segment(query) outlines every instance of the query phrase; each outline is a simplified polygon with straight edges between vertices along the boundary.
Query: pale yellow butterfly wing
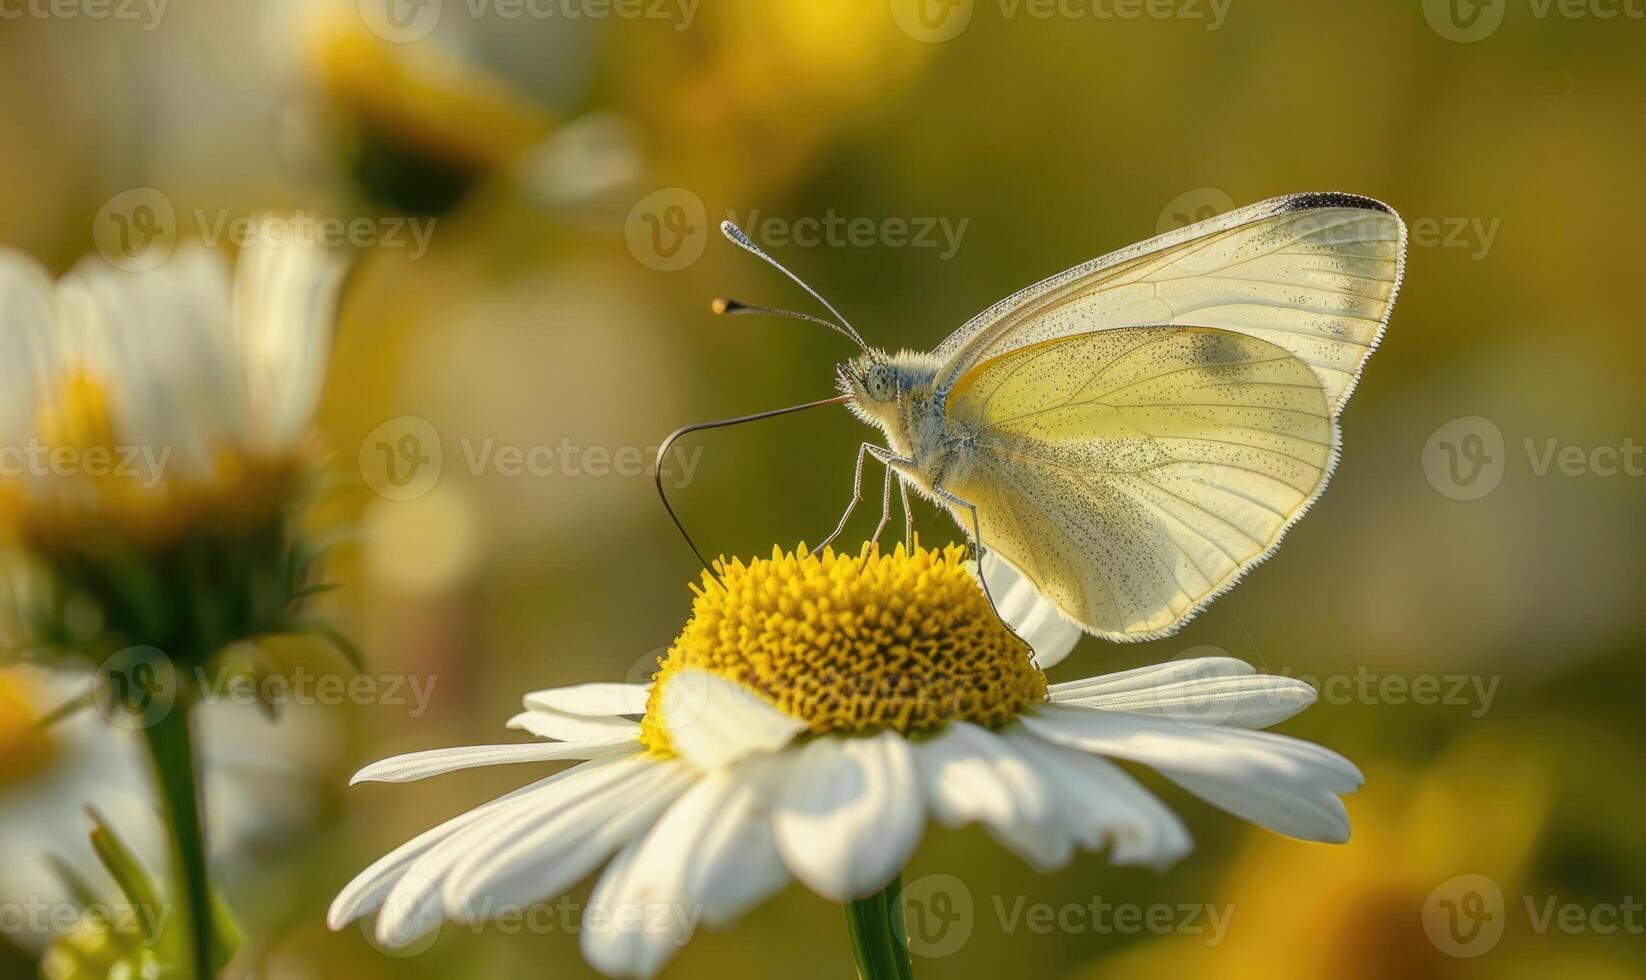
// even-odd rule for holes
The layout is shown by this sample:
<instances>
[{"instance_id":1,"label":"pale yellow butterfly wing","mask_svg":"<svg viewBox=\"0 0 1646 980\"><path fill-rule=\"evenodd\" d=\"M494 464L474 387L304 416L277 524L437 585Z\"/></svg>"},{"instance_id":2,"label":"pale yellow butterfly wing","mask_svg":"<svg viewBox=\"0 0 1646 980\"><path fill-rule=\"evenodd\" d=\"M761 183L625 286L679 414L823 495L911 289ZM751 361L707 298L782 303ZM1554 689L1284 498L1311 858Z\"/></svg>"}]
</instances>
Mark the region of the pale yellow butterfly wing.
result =
<instances>
[{"instance_id":1,"label":"pale yellow butterfly wing","mask_svg":"<svg viewBox=\"0 0 1646 980\"><path fill-rule=\"evenodd\" d=\"M1121 641L1165 636L1273 551L1286 531L1322 491L1336 459L1337 429L1326 393L1310 365L1280 346L1241 333L1196 327L1146 326L1088 332L1024 347L980 364L958 379L946 404L952 427L973 434L970 464L944 479L945 488L976 505L985 546L1016 568L1068 618L1090 632Z\"/></svg>"},{"instance_id":2,"label":"pale yellow butterfly wing","mask_svg":"<svg viewBox=\"0 0 1646 980\"><path fill-rule=\"evenodd\" d=\"M1313 368L1334 415L1341 410L1388 321L1403 273L1407 229L1393 210L1369 197L1321 192L1277 198L1233 211L1098 258L1020 291L975 317L938 347L938 390L947 392L973 365L1041 342L1107 328L1145 324L1199 325L1235 331L1275 343Z\"/></svg>"}]
</instances>

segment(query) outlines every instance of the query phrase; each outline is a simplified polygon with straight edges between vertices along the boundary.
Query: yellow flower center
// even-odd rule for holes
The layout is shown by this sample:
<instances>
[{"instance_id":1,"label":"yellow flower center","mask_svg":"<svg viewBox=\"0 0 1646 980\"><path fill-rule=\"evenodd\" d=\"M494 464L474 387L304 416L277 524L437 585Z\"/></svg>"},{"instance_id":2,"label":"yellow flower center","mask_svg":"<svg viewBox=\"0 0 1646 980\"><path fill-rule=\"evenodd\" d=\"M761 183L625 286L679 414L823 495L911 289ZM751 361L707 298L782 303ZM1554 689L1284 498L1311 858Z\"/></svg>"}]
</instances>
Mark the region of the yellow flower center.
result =
<instances>
[{"instance_id":1,"label":"yellow flower center","mask_svg":"<svg viewBox=\"0 0 1646 980\"><path fill-rule=\"evenodd\" d=\"M703 670L737 683L784 712L807 722L814 734L890 729L905 733L924 731L956 719L1000 727L1046 694L1045 676L1032 664L1030 651L993 613L961 548L880 551L867 545L856 557L827 550L813 557L802 546L795 554L775 549L770 560L718 562L719 582L705 574L696 594L691 617L654 676L642 729L643 744L657 753L672 751L658 714L669 679L683 669Z\"/></svg>"},{"instance_id":2,"label":"yellow flower center","mask_svg":"<svg viewBox=\"0 0 1646 980\"><path fill-rule=\"evenodd\" d=\"M40 694L17 670L0 671L0 791L23 782L48 766L51 758L52 741L49 731L37 725L42 712L54 706L40 704Z\"/></svg>"},{"instance_id":3,"label":"yellow flower center","mask_svg":"<svg viewBox=\"0 0 1646 980\"><path fill-rule=\"evenodd\" d=\"M124 444L132 435L121 428L102 381L84 368L65 370L33 413L35 438L13 462L24 478L0 474L0 536L18 537L47 552L111 537L143 544L172 540L185 530L201 526L260 526L278 517L301 481L305 461L296 453L285 456L254 457L231 445L216 450L209 472L186 472L173 446Z\"/></svg>"},{"instance_id":4,"label":"yellow flower center","mask_svg":"<svg viewBox=\"0 0 1646 980\"><path fill-rule=\"evenodd\" d=\"M111 449L115 442L106 394L96 379L86 371L74 371L67 374L56 387L53 399L38 409L37 418L41 438L45 443L80 450L95 448Z\"/></svg>"}]
</instances>

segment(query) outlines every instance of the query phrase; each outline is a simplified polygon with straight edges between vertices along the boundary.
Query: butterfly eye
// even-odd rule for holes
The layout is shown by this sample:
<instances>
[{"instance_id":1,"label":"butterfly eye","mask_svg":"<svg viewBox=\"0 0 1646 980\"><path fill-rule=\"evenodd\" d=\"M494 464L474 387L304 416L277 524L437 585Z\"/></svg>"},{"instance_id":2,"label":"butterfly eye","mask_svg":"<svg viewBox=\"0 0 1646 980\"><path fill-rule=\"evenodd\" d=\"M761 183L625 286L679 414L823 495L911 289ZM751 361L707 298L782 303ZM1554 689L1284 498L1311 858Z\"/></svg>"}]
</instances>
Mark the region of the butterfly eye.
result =
<instances>
[{"instance_id":1,"label":"butterfly eye","mask_svg":"<svg viewBox=\"0 0 1646 980\"><path fill-rule=\"evenodd\" d=\"M896 394L896 385L892 371L886 364L873 364L865 374L863 384L865 391L872 400L882 402L892 400Z\"/></svg>"}]
</instances>

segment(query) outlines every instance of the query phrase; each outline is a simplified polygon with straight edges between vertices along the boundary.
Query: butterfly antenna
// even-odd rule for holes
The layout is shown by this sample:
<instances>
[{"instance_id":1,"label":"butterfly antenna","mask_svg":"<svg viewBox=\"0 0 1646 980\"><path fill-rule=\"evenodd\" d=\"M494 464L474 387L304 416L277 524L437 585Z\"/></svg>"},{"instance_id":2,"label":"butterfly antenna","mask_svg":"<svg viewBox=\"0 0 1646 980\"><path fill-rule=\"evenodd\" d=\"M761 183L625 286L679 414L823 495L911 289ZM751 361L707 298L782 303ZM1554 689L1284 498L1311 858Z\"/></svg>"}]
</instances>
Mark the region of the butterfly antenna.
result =
<instances>
[{"instance_id":1,"label":"butterfly antenna","mask_svg":"<svg viewBox=\"0 0 1646 980\"><path fill-rule=\"evenodd\" d=\"M811 314L745 303L735 299L722 297L714 300L710 307L716 315L730 316L745 315L766 315L801 320L822 325L838 333L849 336L837 323Z\"/></svg>"},{"instance_id":2,"label":"butterfly antenna","mask_svg":"<svg viewBox=\"0 0 1646 980\"><path fill-rule=\"evenodd\" d=\"M705 569L714 575L714 570L698 548L668 499L663 481L663 464L669 451L677 440L690 433L721 428L795 413L819 407L842 404L848 400L848 396L837 396L803 404L731 418L695 424L681 427L665 438L659 447L654 468L654 480L660 500L674 525Z\"/></svg>"},{"instance_id":3,"label":"butterfly antenna","mask_svg":"<svg viewBox=\"0 0 1646 980\"><path fill-rule=\"evenodd\" d=\"M804 315L739 304L735 304L738 309L719 310L720 302L716 303L716 312L733 313L740 309L752 312L764 312L820 322L847 336L867 353L869 347L859 334L831 304L799 277L768 254L731 221L725 219L720 226L720 230L730 241L774 267L799 286L815 299L836 318L833 323ZM735 301L726 301L729 308Z\"/></svg>"}]
</instances>

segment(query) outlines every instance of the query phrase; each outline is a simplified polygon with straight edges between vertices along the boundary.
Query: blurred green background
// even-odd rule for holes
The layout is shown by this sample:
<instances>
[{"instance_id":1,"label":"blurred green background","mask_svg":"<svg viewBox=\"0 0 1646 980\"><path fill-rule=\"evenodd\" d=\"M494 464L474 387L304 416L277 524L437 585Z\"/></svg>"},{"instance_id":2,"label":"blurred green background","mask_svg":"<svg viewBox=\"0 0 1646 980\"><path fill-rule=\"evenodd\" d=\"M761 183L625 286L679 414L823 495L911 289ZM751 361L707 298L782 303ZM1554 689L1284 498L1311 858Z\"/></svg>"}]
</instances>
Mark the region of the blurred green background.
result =
<instances>
[{"instance_id":1,"label":"blurred green background","mask_svg":"<svg viewBox=\"0 0 1646 980\"><path fill-rule=\"evenodd\" d=\"M307 816L230 878L231 897L254 938L249 974L276 977L592 976L567 930L444 929L432 948L389 959L356 929L327 933L323 910L340 886L393 845L524 780L523 771L485 770L407 786L343 787L355 767L393 752L500 740L522 692L571 682L641 678L684 620L696 562L666 521L642 461L675 426L826 397L847 343L802 323L710 317L714 295L810 309L796 288L711 233L730 215L829 298L876 345L929 349L976 311L1036 279L1182 223L1281 193L1341 189L1389 201L1413 230L1406 281L1389 330L1344 418L1345 455L1330 490L1271 562L1174 638L1131 648L1086 639L1052 680L1221 651L1319 684L1322 701L1284 729L1342 751L1366 770L1367 788L1348 800L1355 838L1340 848L1279 840L1163 787L1200 846L1169 874L1115 869L1089 855L1057 875L1036 876L978 832L930 834L906 876L956 875L970 902L958 948L916 962L923 976L1642 976L1646 849L1640 828L1646 506L1640 204L1627 196L1646 153L1646 10L1627 2L1192 0L932 0L924 12L900 0L508 3L504 0L172 0L161 12L119 4L1 4L0 187L0 240L62 271L81 255L119 247L116 224L188 240L263 208L364 219L321 418L337 484L315 521L349 530L330 603L368 654L372 676L434 685L427 704L385 696L288 712L323 744L305 765ZM869 431L832 409L683 442L669 480L689 525L708 550L744 555L823 536L848 498L854 449ZM840 912L796 885L730 931L698 935L665 975L841 977L851 970ZM925 541L958 537L948 519L917 504ZM16 941L0 970L32 976L28 942ZM5 861L32 859L30 838L6 834ZM1152 914L1142 926L1090 906ZM872 529L872 500L847 540ZM1044 904L1061 926L1020 914ZM290 654L331 671L321 652Z\"/></svg>"}]
</instances>

